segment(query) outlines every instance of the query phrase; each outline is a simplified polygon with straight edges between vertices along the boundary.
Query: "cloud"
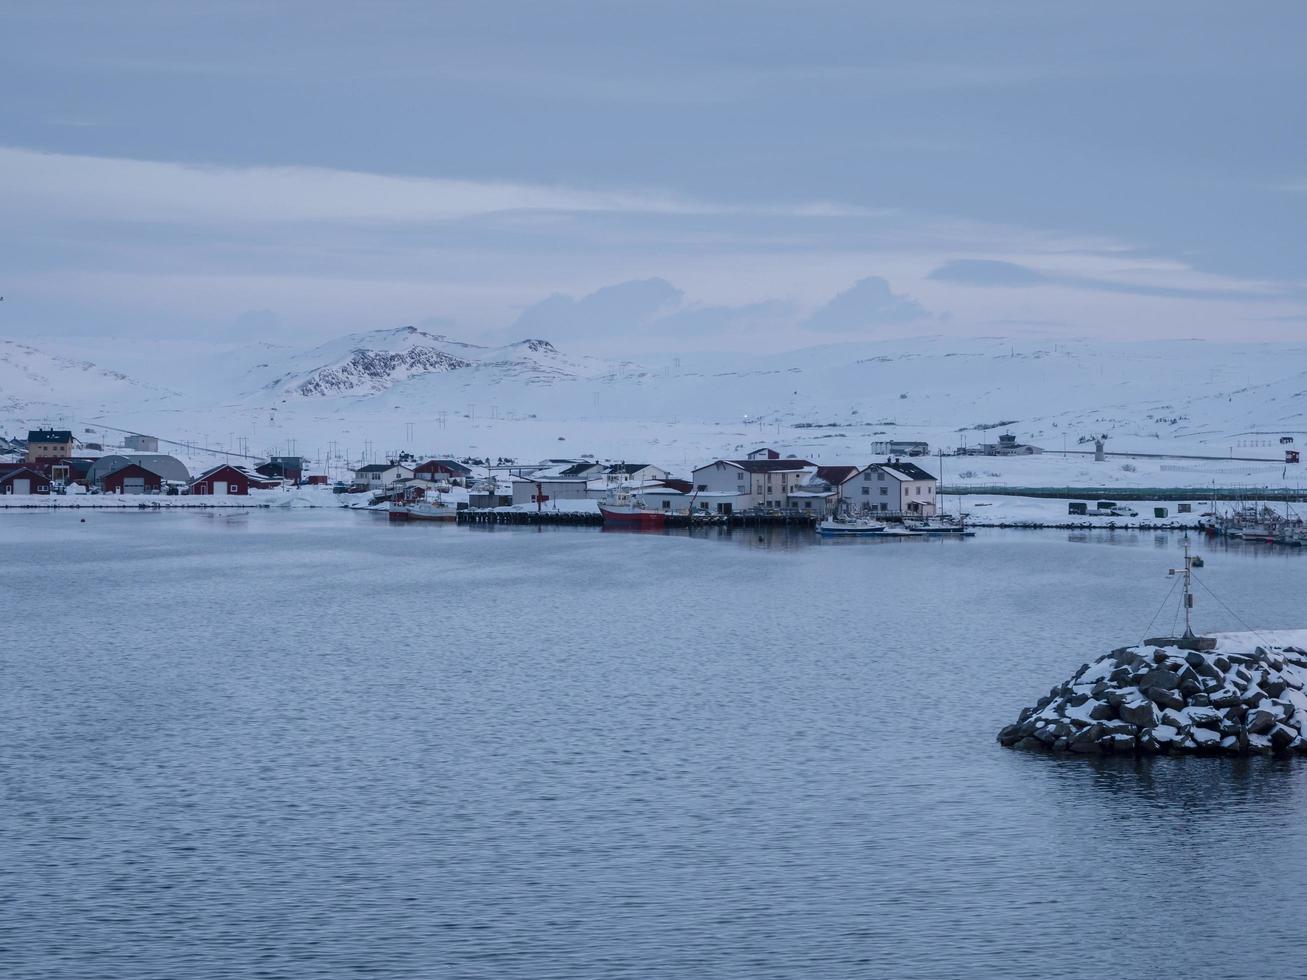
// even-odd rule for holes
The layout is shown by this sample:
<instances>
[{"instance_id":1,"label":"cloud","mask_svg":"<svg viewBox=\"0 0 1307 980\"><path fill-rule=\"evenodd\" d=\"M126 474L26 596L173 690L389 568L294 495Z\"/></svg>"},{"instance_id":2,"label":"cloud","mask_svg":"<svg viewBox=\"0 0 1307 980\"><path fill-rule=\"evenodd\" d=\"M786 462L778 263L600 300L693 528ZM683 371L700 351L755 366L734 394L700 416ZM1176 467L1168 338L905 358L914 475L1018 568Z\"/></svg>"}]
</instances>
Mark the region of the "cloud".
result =
<instances>
[{"instance_id":1,"label":"cloud","mask_svg":"<svg viewBox=\"0 0 1307 980\"><path fill-rule=\"evenodd\" d=\"M1125 295L1177 299L1218 300L1270 300L1286 298L1284 292L1260 289L1253 285L1225 286L1181 286L1113 279L1074 273L1042 272L1027 266L1007 261L972 259L954 259L946 262L928 273L927 279L966 286L987 287L1030 287L1053 286Z\"/></svg>"},{"instance_id":2,"label":"cloud","mask_svg":"<svg viewBox=\"0 0 1307 980\"><path fill-rule=\"evenodd\" d=\"M906 295L894 293L884 278L872 276L861 279L848 289L838 294L825 305L809 316L803 325L812 329L836 331L847 331L870 326L900 324L931 318L931 314L916 300Z\"/></svg>"},{"instance_id":3,"label":"cloud","mask_svg":"<svg viewBox=\"0 0 1307 980\"><path fill-rule=\"evenodd\" d=\"M7 189L8 209L19 207L49 216L168 223L204 222L220 224L334 221L413 223L450 220L513 210L608 211L664 213L696 213L702 206L656 193L613 191L584 191L552 186L390 175L305 166L227 167L39 152L14 148L0 148L0 175Z\"/></svg>"},{"instance_id":4,"label":"cloud","mask_svg":"<svg viewBox=\"0 0 1307 980\"><path fill-rule=\"evenodd\" d=\"M976 286L1013 286L1020 287L1044 284L1048 281L1042 274L1028 267L1005 261L973 259L957 259L946 262L929 273L927 279Z\"/></svg>"},{"instance_id":5,"label":"cloud","mask_svg":"<svg viewBox=\"0 0 1307 980\"><path fill-rule=\"evenodd\" d=\"M566 339L584 339L614 335L644 325L655 317L679 306L685 294L663 278L651 278L623 282L601 288L579 299L556 293L526 308L512 325L511 330L515 338Z\"/></svg>"},{"instance_id":6,"label":"cloud","mask_svg":"<svg viewBox=\"0 0 1307 980\"><path fill-rule=\"evenodd\" d=\"M85 221L100 220L158 224L263 225L298 222L415 225L515 212L612 213L655 215L743 215L809 217L869 217L883 212L836 202L807 201L791 204L720 204L649 190L580 190L564 186L371 173L310 166L221 166L40 152L22 148L0 147L0 179L7 190L2 211Z\"/></svg>"}]
</instances>

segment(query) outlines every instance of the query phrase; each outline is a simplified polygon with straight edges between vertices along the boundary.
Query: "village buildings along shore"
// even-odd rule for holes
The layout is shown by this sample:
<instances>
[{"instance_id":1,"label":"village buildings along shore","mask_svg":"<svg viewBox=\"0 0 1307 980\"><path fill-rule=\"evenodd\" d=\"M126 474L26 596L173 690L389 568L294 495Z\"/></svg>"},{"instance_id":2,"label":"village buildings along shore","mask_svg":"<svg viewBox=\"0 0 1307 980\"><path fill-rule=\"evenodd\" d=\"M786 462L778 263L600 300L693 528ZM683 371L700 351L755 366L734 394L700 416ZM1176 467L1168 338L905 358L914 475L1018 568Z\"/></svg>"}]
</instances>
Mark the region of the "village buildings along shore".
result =
<instances>
[{"instance_id":1,"label":"village buildings along shore","mask_svg":"<svg viewBox=\"0 0 1307 980\"><path fill-rule=\"evenodd\" d=\"M214 498L247 497L262 490L331 484L336 492L383 498L400 493L406 499L438 495L459 508L523 507L555 510L572 502L601 501L620 491L641 497L645 505L672 515L782 513L818 520L832 514L929 517L938 511L937 479L916 464L891 455L880 461L822 465L764 447L739 458L717 458L693 467L683 478L654 463L574 458L550 458L534 463L439 456L424 459L408 456L356 465L345 480L332 480L301 455L275 455L264 458L219 456L194 474L178 456L158 451L163 441L153 435L127 434L119 445L85 444L67 429L30 430L27 439L5 439L7 452L0 453L0 495L38 496L52 494L163 495Z\"/></svg>"}]
</instances>

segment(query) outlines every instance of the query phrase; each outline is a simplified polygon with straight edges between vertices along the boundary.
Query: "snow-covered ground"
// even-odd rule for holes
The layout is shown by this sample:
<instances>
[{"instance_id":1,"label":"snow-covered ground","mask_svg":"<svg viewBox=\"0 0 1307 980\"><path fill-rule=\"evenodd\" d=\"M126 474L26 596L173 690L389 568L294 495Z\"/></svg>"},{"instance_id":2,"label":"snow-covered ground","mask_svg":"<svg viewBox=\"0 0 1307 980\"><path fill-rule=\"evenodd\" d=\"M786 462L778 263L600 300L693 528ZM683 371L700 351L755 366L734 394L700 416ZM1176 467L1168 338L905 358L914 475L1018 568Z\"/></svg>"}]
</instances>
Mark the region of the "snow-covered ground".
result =
<instances>
[{"instance_id":1,"label":"snow-covered ground","mask_svg":"<svg viewBox=\"0 0 1307 980\"><path fill-rule=\"evenodd\" d=\"M1195 528L1201 513L1209 509L1209 503L1194 500L1190 514L1179 513L1176 501L1123 501L1138 516L1103 516L1069 515L1067 500L1003 495L946 495L940 499L946 513L956 514L960 508L967 516L968 525L975 527L1028 526L1063 526L1089 528ZM1167 517L1155 517L1155 508L1166 508ZM1095 501L1091 499L1086 501L1092 510Z\"/></svg>"},{"instance_id":2,"label":"snow-covered ground","mask_svg":"<svg viewBox=\"0 0 1307 980\"><path fill-rule=\"evenodd\" d=\"M258 508L339 507L339 499L329 487L307 486L265 490L253 489L248 495L206 496L147 494L62 494L0 495L0 509L52 508L139 509L143 507L155 507L171 509L242 508Z\"/></svg>"},{"instance_id":3,"label":"snow-covered ground","mask_svg":"<svg viewBox=\"0 0 1307 980\"><path fill-rule=\"evenodd\" d=\"M972 485L1088 487L1297 487L1300 470L1285 464L1282 437L1307 442L1307 344L1127 343L925 338L809 348L782 354L704 354L652 357L641 363L601 360L535 340L489 349L406 328L351 335L304 351L263 344L100 345L93 350L66 343L48 352L10 345L0 359L0 433L19 436L39 424L68 427L86 442L119 443L124 430L159 435L162 447L198 470L233 451L306 455L315 471L340 479L351 466L408 451L419 457L598 458L656 463L683 477L701 463L765 445L824 464L871 462L878 441L921 439L947 451L1010 434L1047 451L1032 457L950 457L943 460L945 482ZM1087 438L1105 433L1108 451L1209 457L1214 459L1064 456L1063 450L1093 450Z\"/></svg>"}]
</instances>

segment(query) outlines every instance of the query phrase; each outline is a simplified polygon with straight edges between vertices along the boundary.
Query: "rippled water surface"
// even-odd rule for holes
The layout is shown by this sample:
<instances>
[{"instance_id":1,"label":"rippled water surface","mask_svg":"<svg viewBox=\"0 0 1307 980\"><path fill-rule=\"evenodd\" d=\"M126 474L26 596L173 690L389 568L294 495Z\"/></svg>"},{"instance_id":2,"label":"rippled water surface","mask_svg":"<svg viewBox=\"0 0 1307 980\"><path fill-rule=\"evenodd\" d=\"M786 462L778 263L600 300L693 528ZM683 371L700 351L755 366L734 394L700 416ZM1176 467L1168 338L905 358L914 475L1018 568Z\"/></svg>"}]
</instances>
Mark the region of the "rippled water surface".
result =
<instances>
[{"instance_id":1,"label":"rippled water surface","mask_svg":"<svg viewBox=\"0 0 1307 980\"><path fill-rule=\"evenodd\" d=\"M157 978L1270 977L1302 974L1302 896L1307 885L1307 771L1302 760L1061 760L1000 750L993 733L1086 659L1140 637L1162 599L1176 535L983 532L973 540L813 543L807 534L679 536L389 525L365 514L317 512L236 514L32 513L0 516L0 609L7 625L0 655L0 973L5 978ZM1307 554L1275 554L1250 546L1210 551L1204 579L1236 613L1260 626L1307 626ZM1200 624L1241 629L1231 612L1199 593Z\"/></svg>"}]
</instances>

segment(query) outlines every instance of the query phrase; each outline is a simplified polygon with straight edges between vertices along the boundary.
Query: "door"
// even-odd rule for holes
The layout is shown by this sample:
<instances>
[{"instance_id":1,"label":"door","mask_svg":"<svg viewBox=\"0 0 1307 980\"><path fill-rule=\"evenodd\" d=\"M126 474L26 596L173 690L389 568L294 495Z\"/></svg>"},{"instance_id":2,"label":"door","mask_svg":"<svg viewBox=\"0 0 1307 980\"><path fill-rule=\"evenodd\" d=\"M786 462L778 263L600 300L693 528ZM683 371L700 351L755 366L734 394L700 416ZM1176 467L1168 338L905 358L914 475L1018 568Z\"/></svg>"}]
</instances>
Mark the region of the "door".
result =
<instances>
[{"instance_id":1,"label":"door","mask_svg":"<svg viewBox=\"0 0 1307 980\"><path fill-rule=\"evenodd\" d=\"M127 494L143 494L145 491L145 481L144 477L130 477L124 478L123 485L123 492Z\"/></svg>"},{"instance_id":2,"label":"door","mask_svg":"<svg viewBox=\"0 0 1307 980\"><path fill-rule=\"evenodd\" d=\"M26 479L18 478L13 481L13 493L23 495L29 495L31 491L31 483L30 479Z\"/></svg>"},{"instance_id":3,"label":"door","mask_svg":"<svg viewBox=\"0 0 1307 980\"><path fill-rule=\"evenodd\" d=\"M213 485L213 494L223 496L227 495L228 490L228 486L227 482L221 481L215 481Z\"/></svg>"}]
</instances>

